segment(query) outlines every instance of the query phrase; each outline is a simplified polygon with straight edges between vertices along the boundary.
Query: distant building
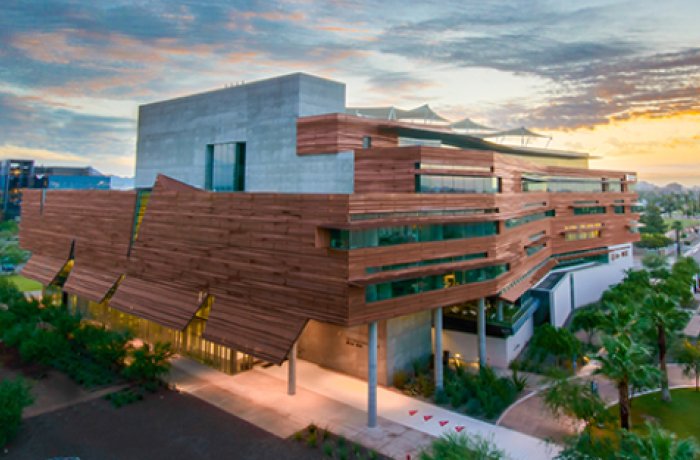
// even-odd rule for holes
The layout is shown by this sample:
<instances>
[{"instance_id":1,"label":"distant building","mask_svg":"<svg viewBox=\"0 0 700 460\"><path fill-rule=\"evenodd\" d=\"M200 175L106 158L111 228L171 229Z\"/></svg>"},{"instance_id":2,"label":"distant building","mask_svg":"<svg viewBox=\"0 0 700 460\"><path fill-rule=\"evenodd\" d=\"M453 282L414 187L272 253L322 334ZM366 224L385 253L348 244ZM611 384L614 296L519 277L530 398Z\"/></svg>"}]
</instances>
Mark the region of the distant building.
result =
<instances>
[{"instance_id":1,"label":"distant building","mask_svg":"<svg viewBox=\"0 0 700 460\"><path fill-rule=\"evenodd\" d=\"M83 167L38 166L34 168L38 185L37 188L58 189L68 189L81 190L90 189L107 190L111 188L111 176L107 176L90 166Z\"/></svg>"},{"instance_id":2,"label":"distant building","mask_svg":"<svg viewBox=\"0 0 700 460\"><path fill-rule=\"evenodd\" d=\"M71 190L109 190L111 186L111 176L105 175L91 167L35 166L34 160L17 160L10 159L0 161L0 201L3 220L14 219L21 215L22 189L37 188Z\"/></svg>"},{"instance_id":3,"label":"distant building","mask_svg":"<svg viewBox=\"0 0 700 460\"><path fill-rule=\"evenodd\" d=\"M22 160L9 159L0 161L0 199L2 219L13 219L19 216L21 201L21 189L33 186L34 172L34 164L33 160Z\"/></svg>"}]
</instances>

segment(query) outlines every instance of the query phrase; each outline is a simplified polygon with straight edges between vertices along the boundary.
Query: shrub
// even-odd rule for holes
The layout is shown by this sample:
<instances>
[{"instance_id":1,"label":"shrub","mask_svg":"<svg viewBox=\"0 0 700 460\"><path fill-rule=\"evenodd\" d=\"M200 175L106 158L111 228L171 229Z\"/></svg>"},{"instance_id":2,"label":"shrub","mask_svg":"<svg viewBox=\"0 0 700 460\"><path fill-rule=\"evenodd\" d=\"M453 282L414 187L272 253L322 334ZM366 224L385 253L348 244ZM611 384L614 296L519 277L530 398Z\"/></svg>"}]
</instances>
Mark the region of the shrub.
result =
<instances>
[{"instance_id":1,"label":"shrub","mask_svg":"<svg viewBox=\"0 0 700 460\"><path fill-rule=\"evenodd\" d=\"M402 390L404 389L409 380L409 375L406 371L399 370L394 373L393 378L393 384L395 388Z\"/></svg>"},{"instance_id":2,"label":"shrub","mask_svg":"<svg viewBox=\"0 0 700 460\"><path fill-rule=\"evenodd\" d=\"M326 441L323 445L323 452L327 457L331 457L333 456L334 448L333 444L329 441Z\"/></svg>"},{"instance_id":3,"label":"shrub","mask_svg":"<svg viewBox=\"0 0 700 460\"><path fill-rule=\"evenodd\" d=\"M170 366L169 360L173 354L169 343L164 343L158 342L152 348L148 343L131 351L131 363L123 369L122 374L128 379L137 383L149 391L155 391L160 384L162 377L169 372Z\"/></svg>"},{"instance_id":4,"label":"shrub","mask_svg":"<svg viewBox=\"0 0 700 460\"><path fill-rule=\"evenodd\" d=\"M20 426L23 409L27 406L31 404L33 400L29 392L29 386L21 377L14 380L3 380L0 384L0 447L6 446L11 439L15 436Z\"/></svg>"},{"instance_id":5,"label":"shrub","mask_svg":"<svg viewBox=\"0 0 700 460\"><path fill-rule=\"evenodd\" d=\"M111 402L113 406L118 408L132 403L143 399L143 395L141 392L135 391L132 389L125 389L117 392L112 393L105 396L105 399Z\"/></svg>"},{"instance_id":6,"label":"shrub","mask_svg":"<svg viewBox=\"0 0 700 460\"><path fill-rule=\"evenodd\" d=\"M435 394L435 403L440 405L444 405L448 403L450 401L448 397L446 392L443 390L437 390Z\"/></svg>"},{"instance_id":7,"label":"shrub","mask_svg":"<svg viewBox=\"0 0 700 460\"><path fill-rule=\"evenodd\" d=\"M317 446L317 436L316 431L313 431L309 430L308 437L307 435L306 442L307 446L314 448Z\"/></svg>"},{"instance_id":8,"label":"shrub","mask_svg":"<svg viewBox=\"0 0 700 460\"><path fill-rule=\"evenodd\" d=\"M431 443L429 448L421 452L419 458L422 460L437 460L468 459L499 460L505 458L505 454L502 450L498 449L492 441L478 436L467 436L463 433L458 434L454 433L449 433Z\"/></svg>"}]
</instances>

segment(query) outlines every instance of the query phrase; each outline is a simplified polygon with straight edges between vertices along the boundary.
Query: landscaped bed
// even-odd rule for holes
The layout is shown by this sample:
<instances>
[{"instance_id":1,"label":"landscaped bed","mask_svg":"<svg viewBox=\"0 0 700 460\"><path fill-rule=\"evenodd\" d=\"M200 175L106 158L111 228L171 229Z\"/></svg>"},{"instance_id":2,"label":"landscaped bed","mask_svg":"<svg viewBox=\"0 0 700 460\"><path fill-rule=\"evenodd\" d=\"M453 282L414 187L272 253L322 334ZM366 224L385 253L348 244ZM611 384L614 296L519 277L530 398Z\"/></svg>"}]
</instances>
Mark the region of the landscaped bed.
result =
<instances>
[{"instance_id":1,"label":"landscaped bed","mask_svg":"<svg viewBox=\"0 0 700 460\"><path fill-rule=\"evenodd\" d=\"M389 458L384 456L373 450L348 440L342 436L337 435L325 429L320 428L315 425L311 425L306 428L294 434L292 438L296 441L305 445L312 450L322 452L325 457L340 460L389 460Z\"/></svg>"},{"instance_id":2,"label":"landscaped bed","mask_svg":"<svg viewBox=\"0 0 700 460\"><path fill-rule=\"evenodd\" d=\"M672 403L666 403L661 400L661 393L657 392L637 397L632 400L632 426L633 430L641 432L645 431L645 422L656 422L663 428L677 434L679 438L694 437L696 441L700 442L700 392L696 392L695 389L671 389ZM615 405L610 408L611 413L616 416L620 408Z\"/></svg>"}]
</instances>

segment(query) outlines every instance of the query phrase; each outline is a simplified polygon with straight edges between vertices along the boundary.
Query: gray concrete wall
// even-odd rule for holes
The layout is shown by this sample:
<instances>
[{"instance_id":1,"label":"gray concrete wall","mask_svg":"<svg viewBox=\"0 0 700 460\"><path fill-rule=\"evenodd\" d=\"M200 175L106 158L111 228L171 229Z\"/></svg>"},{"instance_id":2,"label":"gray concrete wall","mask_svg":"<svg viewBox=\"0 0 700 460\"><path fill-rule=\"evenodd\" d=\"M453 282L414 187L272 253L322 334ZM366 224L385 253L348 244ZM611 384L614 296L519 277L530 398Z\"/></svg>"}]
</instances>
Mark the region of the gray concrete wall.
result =
<instances>
[{"instance_id":1,"label":"gray concrete wall","mask_svg":"<svg viewBox=\"0 0 700 460\"><path fill-rule=\"evenodd\" d=\"M301 358L338 371L367 380L368 339L368 329L366 325L354 327L346 327L310 321L299 339L298 352ZM430 312L421 312L416 314L378 322L378 382L383 385L392 385L394 372L398 370L411 370L414 359L428 359L432 352Z\"/></svg>"},{"instance_id":2,"label":"gray concrete wall","mask_svg":"<svg viewBox=\"0 0 700 460\"><path fill-rule=\"evenodd\" d=\"M368 326L344 327L311 320L307 325L299 340L298 347L298 354L300 358L316 363L322 366L342 372L362 379L367 381L368 365ZM386 345L386 321L380 321L378 327L378 383L387 386Z\"/></svg>"},{"instance_id":3,"label":"gray concrete wall","mask_svg":"<svg viewBox=\"0 0 700 460\"><path fill-rule=\"evenodd\" d=\"M393 382L393 376L396 371L408 371L412 369L412 364L416 359L428 360L432 353L432 324L431 311L428 310L409 315L391 319L386 321L387 337L386 345L387 377L389 383Z\"/></svg>"},{"instance_id":4,"label":"gray concrete wall","mask_svg":"<svg viewBox=\"0 0 700 460\"><path fill-rule=\"evenodd\" d=\"M135 187L150 187L159 172L197 187L205 187L206 145L231 142L246 142L246 191L263 191L295 193L353 193L354 160L352 151L333 155L296 156L296 121L298 117L345 111L345 84L303 74L294 74L141 106L139 112Z\"/></svg>"}]
</instances>

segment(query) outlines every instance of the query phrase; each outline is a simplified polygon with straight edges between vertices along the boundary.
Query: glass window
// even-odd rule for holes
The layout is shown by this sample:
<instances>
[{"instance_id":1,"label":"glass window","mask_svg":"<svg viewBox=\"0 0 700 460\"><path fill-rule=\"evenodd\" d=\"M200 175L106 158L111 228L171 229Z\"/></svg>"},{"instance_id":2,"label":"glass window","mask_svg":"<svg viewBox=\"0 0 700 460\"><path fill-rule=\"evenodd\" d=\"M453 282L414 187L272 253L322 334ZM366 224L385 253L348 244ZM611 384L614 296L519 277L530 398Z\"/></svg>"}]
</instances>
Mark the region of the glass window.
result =
<instances>
[{"instance_id":1,"label":"glass window","mask_svg":"<svg viewBox=\"0 0 700 460\"><path fill-rule=\"evenodd\" d=\"M509 270L508 264L496 265L468 270L448 272L444 274L386 282L367 286L365 292L366 302L372 302L384 300L436 290L448 288L460 285L485 281L497 278Z\"/></svg>"},{"instance_id":2,"label":"glass window","mask_svg":"<svg viewBox=\"0 0 700 460\"><path fill-rule=\"evenodd\" d=\"M578 207L574 208L574 215L578 215L599 214L605 214L606 212L606 208L602 206L594 206L590 207Z\"/></svg>"},{"instance_id":3,"label":"glass window","mask_svg":"<svg viewBox=\"0 0 700 460\"><path fill-rule=\"evenodd\" d=\"M351 249L371 247L387 246L408 243L437 241L488 236L497 234L497 222L479 222L477 223L459 223L412 225L356 230L342 230L334 229L330 230L330 247L337 249Z\"/></svg>"},{"instance_id":4,"label":"glass window","mask_svg":"<svg viewBox=\"0 0 700 460\"><path fill-rule=\"evenodd\" d=\"M245 171L245 143L236 142L232 143L226 143L209 145L207 150L206 175L206 189L213 191L225 192L240 191L244 191Z\"/></svg>"},{"instance_id":5,"label":"glass window","mask_svg":"<svg viewBox=\"0 0 700 460\"><path fill-rule=\"evenodd\" d=\"M623 206L614 206L614 212L617 214L624 214L625 212L625 207Z\"/></svg>"},{"instance_id":6,"label":"glass window","mask_svg":"<svg viewBox=\"0 0 700 460\"><path fill-rule=\"evenodd\" d=\"M509 219L505 221L506 228L512 228L549 217L555 217L555 210L548 210L548 211L536 213L531 214L516 218Z\"/></svg>"},{"instance_id":7,"label":"glass window","mask_svg":"<svg viewBox=\"0 0 700 460\"><path fill-rule=\"evenodd\" d=\"M423 266L447 263L453 263L485 258L487 257L487 252L478 253L432 259L389 265L374 267L366 267L366 273L375 273L385 271L390 271Z\"/></svg>"},{"instance_id":8,"label":"glass window","mask_svg":"<svg viewBox=\"0 0 700 460\"><path fill-rule=\"evenodd\" d=\"M478 177L422 174L416 176L416 192L423 193L487 193L491 194L500 192L500 179L495 177Z\"/></svg>"}]
</instances>

